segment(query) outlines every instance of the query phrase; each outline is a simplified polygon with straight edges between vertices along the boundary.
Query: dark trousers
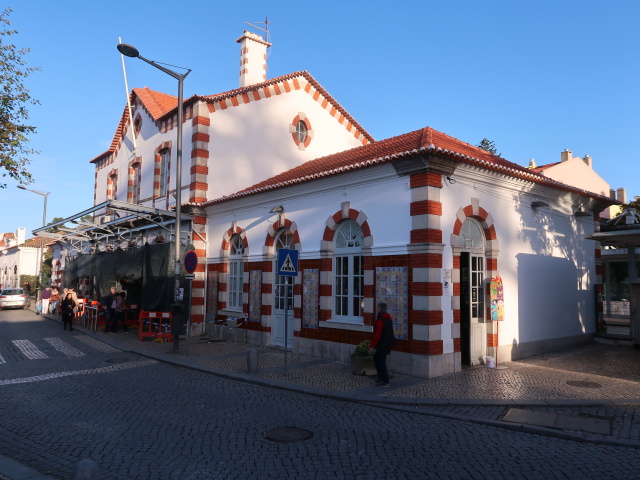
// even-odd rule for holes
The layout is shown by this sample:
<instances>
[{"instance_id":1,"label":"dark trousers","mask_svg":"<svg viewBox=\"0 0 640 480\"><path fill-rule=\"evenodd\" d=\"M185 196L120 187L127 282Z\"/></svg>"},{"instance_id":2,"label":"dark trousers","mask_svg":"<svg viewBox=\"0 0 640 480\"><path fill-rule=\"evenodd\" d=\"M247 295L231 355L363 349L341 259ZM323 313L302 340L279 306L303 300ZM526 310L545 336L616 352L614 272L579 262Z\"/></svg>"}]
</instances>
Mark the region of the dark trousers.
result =
<instances>
[{"instance_id":1,"label":"dark trousers","mask_svg":"<svg viewBox=\"0 0 640 480\"><path fill-rule=\"evenodd\" d=\"M123 324L122 325L123 331L127 332L126 318L125 320L124 312L115 311L114 314L114 320L112 321L113 325L113 331L115 332L117 329L119 323Z\"/></svg>"},{"instance_id":2,"label":"dark trousers","mask_svg":"<svg viewBox=\"0 0 640 480\"><path fill-rule=\"evenodd\" d=\"M115 330L115 321L116 323L115 309L107 307L105 314L106 315L105 320L105 333L108 332Z\"/></svg>"},{"instance_id":3,"label":"dark trousers","mask_svg":"<svg viewBox=\"0 0 640 480\"><path fill-rule=\"evenodd\" d=\"M389 377L386 362L389 351L382 349L376 349L374 355L374 364L380 381L385 383L389 383Z\"/></svg>"},{"instance_id":4,"label":"dark trousers","mask_svg":"<svg viewBox=\"0 0 640 480\"><path fill-rule=\"evenodd\" d=\"M73 313L63 313L62 317L64 328L65 331L67 329L67 325L69 326L71 331L73 331Z\"/></svg>"}]
</instances>

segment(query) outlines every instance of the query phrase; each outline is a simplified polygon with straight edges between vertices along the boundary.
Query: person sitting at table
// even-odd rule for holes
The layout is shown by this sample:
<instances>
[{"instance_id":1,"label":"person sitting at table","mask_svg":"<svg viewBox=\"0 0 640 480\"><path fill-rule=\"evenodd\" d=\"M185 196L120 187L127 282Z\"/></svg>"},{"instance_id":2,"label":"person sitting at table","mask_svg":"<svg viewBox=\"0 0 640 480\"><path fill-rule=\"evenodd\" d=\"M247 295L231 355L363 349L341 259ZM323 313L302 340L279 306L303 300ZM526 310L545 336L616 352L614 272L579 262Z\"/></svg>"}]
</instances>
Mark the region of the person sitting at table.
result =
<instances>
[{"instance_id":1,"label":"person sitting at table","mask_svg":"<svg viewBox=\"0 0 640 480\"><path fill-rule=\"evenodd\" d=\"M50 310L51 314L57 315L58 313L58 305L60 301L60 297L58 289L55 287L53 287L49 301L50 301Z\"/></svg>"}]
</instances>

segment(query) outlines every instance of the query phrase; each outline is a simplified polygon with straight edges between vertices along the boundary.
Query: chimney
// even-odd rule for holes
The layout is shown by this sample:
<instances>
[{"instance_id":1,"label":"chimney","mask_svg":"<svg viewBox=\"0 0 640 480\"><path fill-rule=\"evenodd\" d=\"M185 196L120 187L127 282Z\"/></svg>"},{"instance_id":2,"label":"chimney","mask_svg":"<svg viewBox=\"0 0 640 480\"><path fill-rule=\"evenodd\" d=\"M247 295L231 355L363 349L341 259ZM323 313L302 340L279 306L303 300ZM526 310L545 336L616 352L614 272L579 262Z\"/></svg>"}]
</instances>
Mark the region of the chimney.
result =
<instances>
[{"instance_id":1,"label":"chimney","mask_svg":"<svg viewBox=\"0 0 640 480\"><path fill-rule=\"evenodd\" d=\"M572 152L567 149L566 149L562 152L561 153L561 162L565 162L572 159Z\"/></svg>"},{"instance_id":2,"label":"chimney","mask_svg":"<svg viewBox=\"0 0 640 480\"><path fill-rule=\"evenodd\" d=\"M16 238L17 242L16 245L20 245L24 243L26 239L26 228L24 227L19 227L16 231Z\"/></svg>"},{"instance_id":3,"label":"chimney","mask_svg":"<svg viewBox=\"0 0 640 480\"><path fill-rule=\"evenodd\" d=\"M617 200L625 204L627 203L626 192L627 191L623 188L618 188L617 191Z\"/></svg>"},{"instance_id":4,"label":"chimney","mask_svg":"<svg viewBox=\"0 0 640 480\"><path fill-rule=\"evenodd\" d=\"M266 81L267 61L267 56L266 49L272 45L265 41L261 36L245 30L242 36L235 41L241 45L241 53L239 83L240 88Z\"/></svg>"},{"instance_id":5,"label":"chimney","mask_svg":"<svg viewBox=\"0 0 640 480\"><path fill-rule=\"evenodd\" d=\"M616 200L616 191L614 189L610 189L609 196L611 199Z\"/></svg>"},{"instance_id":6,"label":"chimney","mask_svg":"<svg viewBox=\"0 0 640 480\"><path fill-rule=\"evenodd\" d=\"M526 168L532 169L537 168L537 165L534 159L530 159L529 164L530 165Z\"/></svg>"},{"instance_id":7,"label":"chimney","mask_svg":"<svg viewBox=\"0 0 640 480\"><path fill-rule=\"evenodd\" d=\"M585 157L583 159L584 163L591 168L592 168L592 157L588 156L590 155L585 155Z\"/></svg>"}]
</instances>

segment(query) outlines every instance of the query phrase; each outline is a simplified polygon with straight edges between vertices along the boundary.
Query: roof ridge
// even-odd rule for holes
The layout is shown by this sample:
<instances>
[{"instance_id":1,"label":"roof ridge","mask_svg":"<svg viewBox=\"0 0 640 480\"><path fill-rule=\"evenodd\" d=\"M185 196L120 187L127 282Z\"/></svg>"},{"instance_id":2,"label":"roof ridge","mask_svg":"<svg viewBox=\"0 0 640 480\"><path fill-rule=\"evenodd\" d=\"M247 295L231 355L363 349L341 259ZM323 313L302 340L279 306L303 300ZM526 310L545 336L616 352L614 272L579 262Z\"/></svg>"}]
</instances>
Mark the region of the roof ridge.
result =
<instances>
[{"instance_id":1,"label":"roof ridge","mask_svg":"<svg viewBox=\"0 0 640 480\"><path fill-rule=\"evenodd\" d=\"M506 175L557 188L604 201L611 201L608 197L556 181L517 164L429 127L424 128L311 160L235 193L205 202L192 204L205 206L258 193L362 168L425 152L430 152L453 157L461 163L499 172Z\"/></svg>"},{"instance_id":2,"label":"roof ridge","mask_svg":"<svg viewBox=\"0 0 640 480\"><path fill-rule=\"evenodd\" d=\"M306 70L294 72L259 83L211 95L201 95L195 94L188 98L183 100L183 108L191 102L199 100L209 102L240 95L284 81L298 77L303 77L329 102L335 107L356 130L370 142L375 142L374 138L359 124L335 98L330 95L326 89ZM135 94L154 121L159 121L164 117L170 115L178 108L176 96L151 89L146 86L142 88L134 87L131 91L131 97ZM93 163L99 159L115 151L118 145L129 115L127 106L125 106L123 115L121 117L109 149L89 161L89 163ZM160 95L175 102L175 105L168 108L162 105L158 98ZM149 108L143 97L147 97L160 112L155 115Z\"/></svg>"}]
</instances>

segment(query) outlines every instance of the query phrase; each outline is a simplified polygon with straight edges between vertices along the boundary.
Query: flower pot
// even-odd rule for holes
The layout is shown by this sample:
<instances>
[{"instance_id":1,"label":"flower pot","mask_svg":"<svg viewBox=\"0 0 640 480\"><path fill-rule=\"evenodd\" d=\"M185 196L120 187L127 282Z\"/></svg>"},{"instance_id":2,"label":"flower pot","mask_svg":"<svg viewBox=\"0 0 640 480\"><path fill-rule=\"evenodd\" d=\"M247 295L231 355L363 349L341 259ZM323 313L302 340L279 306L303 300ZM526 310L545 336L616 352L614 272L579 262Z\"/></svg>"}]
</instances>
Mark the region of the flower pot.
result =
<instances>
[{"instance_id":1,"label":"flower pot","mask_svg":"<svg viewBox=\"0 0 640 480\"><path fill-rule=\"evenodd\" d=\"M374 363L373 355L361 356L351 355L351 370L353 374L358 375L362 375L371 376L377 374Z\"/></svg>"}]
</instances>

